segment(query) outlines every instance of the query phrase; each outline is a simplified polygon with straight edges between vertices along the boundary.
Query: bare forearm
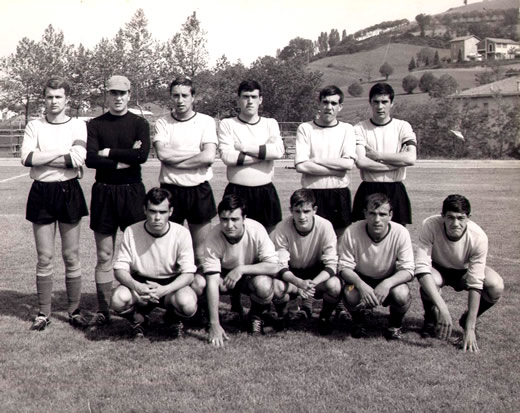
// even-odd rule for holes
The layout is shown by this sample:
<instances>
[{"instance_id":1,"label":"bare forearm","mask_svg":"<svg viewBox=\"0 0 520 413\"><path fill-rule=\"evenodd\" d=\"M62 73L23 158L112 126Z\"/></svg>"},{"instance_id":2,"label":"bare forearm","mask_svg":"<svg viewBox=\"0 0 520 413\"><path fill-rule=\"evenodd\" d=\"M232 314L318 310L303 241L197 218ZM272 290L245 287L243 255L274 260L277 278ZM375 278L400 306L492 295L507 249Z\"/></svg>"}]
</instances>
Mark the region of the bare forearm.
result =
<instances>
[{"instance_id":1,"label":"bare forearm","mask_svg":"<svg viewBox=\"0 0 520 413\"><path fill-rule=\"evenodd\" d=\"M248 265L241 265L239 269L241 274L258 275L266 275L275 276L277 273L279 268L278 264L274 263L264 262L259 262L259 263Z\"/></svg>"},{"instance_id":2,"label":"bare forearm","mask_svg":"<svg viewBox=\"0 0 520 413\"><path fill-rule=\"evenodd\" d=\"M330 274L326 271L321 271L313 280L315 284L316 285L317 285L328 280L330 278Z\"/></svg>"},{"instance_id":3,"label":"bare forearm","mask_svg":"<svg viewBox=\"0 0 520 413\"><path fill-rule=\"evenodd\" d=\"M431 274L430 273L418 277L419 283L421 287L437 308L447 310L447 306L445 302L440 294Z\"/></svg>"},{"instance_id":4,"label":"bare forearm","mask_svg":"<svg viewBox=\"0 0 520 413\"><path fill-rule=\"evenodd\" d=\"M58 167L60 167L60 161L64 166L65 162L63 152L64 151L55 150L57 151L33 152L32 157L32 166L39 166L48 165ZM56 161L57 161L55 165L51 164Z\"/></svg>"},{"instance_id":5,"label":"bare forearm","mask_svg":"<svg viewBox=\"0 0 520 413\"><path fill-rule=\"evenodd\" d=\"M343 269L340 273L340 275L347 284L353 285L357 287L359 287L360 283L362 283L361 279L356 272L350 269Z\"/></svg>"},{"instance_id":6,"label":"bare forearm","mask_svg":"<svg viewBox=\"0 0 520 413\"><path fill-rule=\"evenodd\" d=\"M332 169L316 163L312 161L307 161L297 164L295 168L297 172L311 175L320 176L344 176L346 171L340 171Z\"/></svg>"},{"instance_id":7,"label":"bare forearm","mask_svg":"<svg viewBox=\"0 0 520 413\"><path fill-rule=\"evenodd\" d=\"M466 321L466 326L464 326L465 330L471 329L475 328L478 310L480 304L481 296L481 291L474 289L470 289L468 293L468 313Z\"/></svg>"},{"instance_id":8,"label":"bare forearm","mask_svg":"<svg viewBox=\"0 0 520 413\"><path fill-rule=\"evenodd\" d=\"M327 168L344 172L353 168L354 164L353 159L337 158L315 158L311 160L317 164L318 164Z\"/></svg>"},{"instance_id":9,"label":"bare forearm","mask_svg":"<svg viewBox=\"0 0 520 413\"><path fill-rule=\"evenodd\" d=\"M167 287L164 295L172 293L191 284L192 283L194 278L194 274L192 273L183 273L178 276L169 284L165 287Z\"/></svg>"},{"instance_id":10,"label":"bare forearm","mask_svg":"<svg viewBox=\"0 0 520 413\"><path fill-rule=\"evenodd\" d=\"M218 311L219 305L219 279L220 275L218 274L207 278L207 285L206 292L208 304L209 320L210 324L215 325L219 325L219 315ZM216 277L213 279L211 278Z\"/></svg>"},{"instance_id":11,"label":"bare forearm","mask_svg":"<svg viewBox=\"0 0 520 413\"><path fill-rule=\"evenodd\" d=\"M357 162L356 161L356 165L359 169L363 169L375 172L385 172L392 171L396 169L396 167L392 165L389 165L374 161L372 159L366 158L359 158Z\"/></svg>"}]
</instances>

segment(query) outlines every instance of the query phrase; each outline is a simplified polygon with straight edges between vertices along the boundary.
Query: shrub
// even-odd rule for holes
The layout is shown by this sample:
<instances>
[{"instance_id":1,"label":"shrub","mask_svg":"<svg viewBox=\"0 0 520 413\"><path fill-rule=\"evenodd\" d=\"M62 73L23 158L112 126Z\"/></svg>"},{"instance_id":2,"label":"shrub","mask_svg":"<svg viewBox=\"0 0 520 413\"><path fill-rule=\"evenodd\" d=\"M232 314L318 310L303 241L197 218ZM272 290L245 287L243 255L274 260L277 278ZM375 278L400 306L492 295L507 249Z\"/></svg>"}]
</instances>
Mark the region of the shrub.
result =
<instances>
[{"instance_id":1,"label":"shrub","mask_svg":"<svg viewBox=\"0 0 520 413\"><path fill-rule=\"evenodd\" d=\"M419 82L417 78L415 76L411 75L407 75L404 79L403 77L402 85L403 89L404 90L409 94L413 93L413 90L418 87Z\"/></svg>"},{"instance_id":2,"label":"shrub","mask_svg":"<svg viewBox=\"0 0 520 413\"><path fill-rule=\"evenodd\" d=\"M354 97L358 97L362 95L363 91L363 87L361 85L358 81L354 81L354 82L350 84L347 90L350 95Z\"/></svg>"},{"instance_id":3,"label":"shrub","mask_svg":"<svg viewBox=\"0 0 520 413\"><path fill-rule=\"evenodd\" d=\"M430 91L434 85L437 79L436 78L432 73L428 72L425 72L421 77L419 81L419 87L422 92L430 92Z\"/></svg>"}]
</instances>

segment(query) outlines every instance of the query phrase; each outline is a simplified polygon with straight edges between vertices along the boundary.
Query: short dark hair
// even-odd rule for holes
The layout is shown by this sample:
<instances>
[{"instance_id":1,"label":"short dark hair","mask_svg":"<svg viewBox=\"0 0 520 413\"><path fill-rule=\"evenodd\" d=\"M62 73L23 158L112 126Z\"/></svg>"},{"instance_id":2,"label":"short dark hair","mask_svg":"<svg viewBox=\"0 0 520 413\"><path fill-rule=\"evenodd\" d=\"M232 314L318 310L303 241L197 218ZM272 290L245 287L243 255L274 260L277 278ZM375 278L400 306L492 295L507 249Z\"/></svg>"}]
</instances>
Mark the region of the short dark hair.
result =
<instances>
[{"instance_id":1,"label":"short dark hair","mask_svg":"<svg viewBox=\"0 0 520 413\"><path fill-rule=\"evenodd\" d=\"M387 95L390 97L390 101L393 102L395 94L394 90L390 84L381 82L382 83L378 83L374 84L370 90L369 95L369 102L371 102L372 98L377 95Z\"/></svg>"},{"instance_id":2,"label":"short dark hair","mask_svg":"<svg viewBox=\"0 0 520 413\"><path fill-rule=\"evenodd\" d=\"M192 81L189 77L186 77L182 76L184 77L180 77L173 79L173 80L170 84L169 88L170 94L171 95L174 87L179 85L183 86L187 86L190 88L190 92L192 96L195 95L196 91Z\"/></svg>"},{"instance_id":3,"label":"short dark hair","mask_svg":"<svg viewBox=\"0 0 520 413\"><path fill-rule=\"evenodd\" d=\"M158 205L162 203L166 199L168 200L169 208L173 207L172 206L172 194L167 190L163 188L155 187L150 189L145 196L144 201L144 207L147 208L149 202L154 205Z\"/></svg>"},{"instance_id":4,"label":"short dark hair","mask_svg":"<svg viewBox=\"0 0 520 413\"><path fill-rule=\"evenodd\" d=\"M243 217L245 217L247 212L246 202L239 196L234 194L230 194L224 196L219 204L217 209L219 215L225 211L232 211L236 209L240 209Z\"/></svg>"},{"instance_id":5,"label":"short dark hair","mask_svg":"<svg viewBox=\"0 0 520 413\"><path fill-rule=\"evenodd\" d=\"M260 85L256 80L252 80L248 79L241 82L238 89L238 96L240 96L243 91L251 92L255 90L259 90L259 96L262 96L262 89Z\"/></svg>"},{"instance_id":6,"label":"short dark hair","mask_svg":"<svg viewBox=\"0 0 520 413\"><path fill-rule=\"evenodd\" d=\"M319 97L319 101L321 102L324 97L330 96L339 95L340 99L339 98L339 103L343 103L344 98L344 94L340 88L334 85L329 85L320 90Z\"/></svg>"},{"instance_id":7,"label":"short dark hair","mask_svg":"<svg viewBox=\"0 0 520 413\"><path fill-rule=\"evenodd\" d=\"M47 88L56 90L57 89L63 88L66 96L70 96L71 87L70 83L65 79L61 77L52 77L47 80L43 89L43 96L45 96Z\"/></svg>"},{"instance_id":8,"label":"short dark hair","mask_svg":"<svg viewBox=\"0 0 520 413\"><path fill-rule=\"evenodd\" d=\"M387 195L382 193L373 193L375 194L368 195L365 199L365 211L368 211L370 209L376 209L382 206L383 205L388 204L390 208L390 212L391 211L393 210L393 206L391 201Z\"/></svg>"},{"instance_id":9,"label":"short dark hair","mask_svg":"<svg viewBox=\"0 0 520 413\"><path fill-rule=\"evenodd\" d=\"M291 195L290 200L290 206L291 208L300 206L306 203L311 203L313 207L316 205L316 199L312 190L307 188L302 188L297 190Z\"/></svg>"},{"instance_id":10,"label":"short dark hair","mask_svg":"<svg viewBox=\"0 0 520 413\"><path fill-rule=\"evenodd\" d=\"M471 206L469 200L465 197L461 195L457 194L453 194L445 198L443 202L442 209L442 215L445 215L448 211L459 213L465 213L469 217L471 213Z\"/></svg>"}]
</instances>

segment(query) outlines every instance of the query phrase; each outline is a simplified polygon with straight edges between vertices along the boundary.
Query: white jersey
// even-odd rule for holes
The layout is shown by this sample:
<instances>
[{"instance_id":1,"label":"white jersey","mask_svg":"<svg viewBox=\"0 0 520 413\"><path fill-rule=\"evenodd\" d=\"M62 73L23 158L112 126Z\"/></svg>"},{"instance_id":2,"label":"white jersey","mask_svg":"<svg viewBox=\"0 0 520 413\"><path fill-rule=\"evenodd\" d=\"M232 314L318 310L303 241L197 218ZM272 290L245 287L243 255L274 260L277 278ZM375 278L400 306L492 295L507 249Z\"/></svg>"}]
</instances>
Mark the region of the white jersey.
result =
<instances>
[{"instance_id":1,"label":"white jersey","mask_svg":"<svg viewBox=\"0 0 520 413\"><path fill-rule=\"evenodd\" d=\"M169 230L163 235L158 237L149 233L145 227L145 221L140 221L126 228L113 266L114 270L125 270L132 274L154 279L167 279L185 273L196 273L191 236L187 228L169 221Z\"/></svg>"},{"instance_id":2,"label":"white jersey","mask_svg":"<svg viewBox=\"0 0 520 413\"><path fill-rule=\"evenodd\" d=\"M451 269L467 270L466 280L469 288L473 288L482 290L485 277L485 271L488 248L488 238L484 231L474 221L469 221L465 233L456 241L451 240L447 237L442 216L436 215L428 218L423 221L423 225L420 231L416 256L416 274L427 273L431 273L432 261L443 267Z\"/></svg>"},{"instance_id":3,"label":"white jersey","mask_svg":"<svg viewBox=\"0 0 520 413\"><path fill-rule=\"evenodd\" d=\"M188 120L184 121L176 119L171 115L160 119L156 122L153 143L159 142L164 143L181 154L194 156L198 154L202 151L205 144L213 144L218 145L218 141L216 133L216 127L214 119L207 115L199 113L196 113L193 117ZM159 178L160 183L177 185L182 186L195 186L212 179L213 175L211 166L207 166L190 169L182 169L171 166L165 163L161 163L161 168Z\"/></svg>"},{"instance_id":4,"label":"white jersey","mask_svg":"<svg viewBox=\"0 0 520 413\"><path fill-rule=\"evenodd\" d=\"M417 146L416 136L408 122L401 120L392 118L386 125L376 125L370 120L366 120L359 123L354 127L357 145L369 146L376 151L387 153L399 153L403 151L407 145ZM368 182L400 182L406 179L406 167L401 167L394 170L385 172L379 172L360 169L361 180Z\"/></svg>"},{"instance_id":5,"label":"white jersey","mask_svg":"<svg viewBox=\"0 0 520 413\"><path fill-rule=\"evenodd\" d=\"M389 230L386 236L381 240L376 242L369 236L366 221L362 220L354 223L347 228L339 243L338 251L339 253L339 271L347 268L352 270L359 274L375 279L382 279L387 278L401 270L409 272L413 278L414 273L414 261L413 250L410 236L408 230L400 224L393 222L389 223Z\"/></svg>"},{"instance_id":6,"label":"white jersey","mask_svg":"<svg viewBox=\"0 0 520 413\"><path fill-rule=\"evenodd\" d=\"M231 270L240 265L249 265L263 262L278 263L278 258L274 246L269 237L264 227L256 221L246 218L244 221L244 233L241 239L234 243L230 243L221 230L219 225L213 228L205 241L205 252L203 268L205 274L221 273L224 270Z\"/></svg>"},{"instance_id":7,"label":"white jersey","mask_svg":"<svg viewBox=\"0 0 520 413\"><path fill-rule=\"evenodd\" d=\"M224 119L220 123L218 133L220 156L222 160L227 166L227 175L228 181L234 184L246 186L258 186L271 183L274 173L274 164L273 160L282 158L284 151L284 147L278 124L275 119L261 117L256 123L252 124L242 121L237 117ZM248 165L240 165L240 152L233 147L237 143L258 145L265 155L265 160Z\"/></svg>"},{"instance_id":8,"label":"white jersey","mask_svg":"<svg viewBox=\"0 0 520 413\"><path fill-rule=\"evenodd\" d=\"M341 122L334 126L330 127L325 127L317 125L313 120L302 124L298 127L296 139L296 146L295 165L309 160L312 158L334 158L357 159L356 152L356 140L353 126L347 123ZM320 176L302 173L301 183L304 188L325 189L340 188L344 188L348 186L350 182L347 172L343 177L333 176Z\"/></svg>"},{"instance_id":9,"label":"white jersey","mask_svg":"<svg viewBox=\"0 0 520 413\"><path fill-rule=\"evenodd\" d=\"M79 119L71 118L65 122L56 124L48 122L45 118L30 121L26 126L21 151L21 161L24 166L31 167L30 173L30 177L35 180L43 182L49 182L66 181L78 177L78 173L79 167L85 163L86 153L87 127L85 122ZM32 159L33 153L38 152L61 150L65 148L69 149L69 153L64 156L66 168L61 168L48 165L36 166L32 166Z\"/></svg>"},{"instance_id":10,"label":"white jersey","mask_svg":"<svg viewBox=\"0 0 520 413\"><path fill-rule=\"evenodd\" d=\"M321 263L325 266L329 268L335 273L337 269L337 239L332 224L327 220L315 214L313 227L309 233L303 235L297 231L292 215L278 224L270 236L275 246L278 255L281 268L307 269L316 266Z\"/></svg>"}]
</instances>

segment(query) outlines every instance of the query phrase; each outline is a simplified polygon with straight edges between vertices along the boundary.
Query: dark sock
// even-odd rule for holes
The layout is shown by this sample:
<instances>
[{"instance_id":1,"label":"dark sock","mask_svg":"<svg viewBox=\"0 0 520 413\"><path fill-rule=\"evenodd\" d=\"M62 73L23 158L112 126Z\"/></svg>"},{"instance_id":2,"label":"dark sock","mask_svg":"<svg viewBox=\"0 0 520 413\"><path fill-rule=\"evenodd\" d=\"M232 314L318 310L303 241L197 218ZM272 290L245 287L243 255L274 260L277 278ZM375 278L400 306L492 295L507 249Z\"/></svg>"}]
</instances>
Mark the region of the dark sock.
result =
<instances>
[{"instance_id":1,"label":"dark sock","mask_svg":"<svg viewBox=\"0 0 520 413\"><path fill-rule=\"evenodd\" d=\"M44 276L46 277L36 276L37 295L39 307L39 312L43 314L47 317L49 317L51 313L51 309L52 291L53 281L51 276Z\"/></svg>"},{"instance_id":2,"label":"dark sock","mask_svg":"<svg viewBox=\"0 0 520 413\"><path fill-rule=\"evenodd\" d=\"M402 313L392 310L392 308L390 309L389 326L390 327L400 328L402 325L405 314L406 313Z\"/></svg>"},{"instance_id":3,"label":"dark sock","mask_svg":"<svg viewBox=\"0 0 520 413\"><path fill-rule=\"evenodd\" d=\"M323 299L322 309L319 316L320 319L329 319L332 313L338 305L339 304L335 302L331 302L324 300Z\"/></svg>"},{"instance_id":4,"label":"dark sock","mask_svg":"<svg viewBox=\"0 0 520 413\"><path fill-rule=\"evenodd\" d=\"M96 287L98 303L98 312L109 313L109 305L111 297L112 291L112 281L105 283L96 283Z\"/></svg>"},{"instance_id":5,"label":"dark sock","mask_svg":"<svg viewBox=\"0 0 520 413\"><path fill-rule=\"evenodd\" d=\"M483 298L481 298L478 311L477 316L478 317L491 308L496 303L492 303L482 299Z\"/></svg>"},{"instance_id":6,"label":"dark sock","mask_svg":"<svg viewBox=\"0 0 520 413\"><path fill-rule=\"evenodd\" d=\"M72 278L67 277L65 278L66 290L68 302L68 313L71 314L78 309L80 303L81 293L81 276Z\"/></svg>"},{"instance_id":7,"label":"dark sock","mask_svg":"<svg viewBox=\"0 0 520 413\"><path fill-rule=\"evenodd\" d=\"M265 312L269 310L270 304L261 304L254 301L251 301L250 317L254 317L252 316L260 317Z\"/></svg>"}]
</instances>

